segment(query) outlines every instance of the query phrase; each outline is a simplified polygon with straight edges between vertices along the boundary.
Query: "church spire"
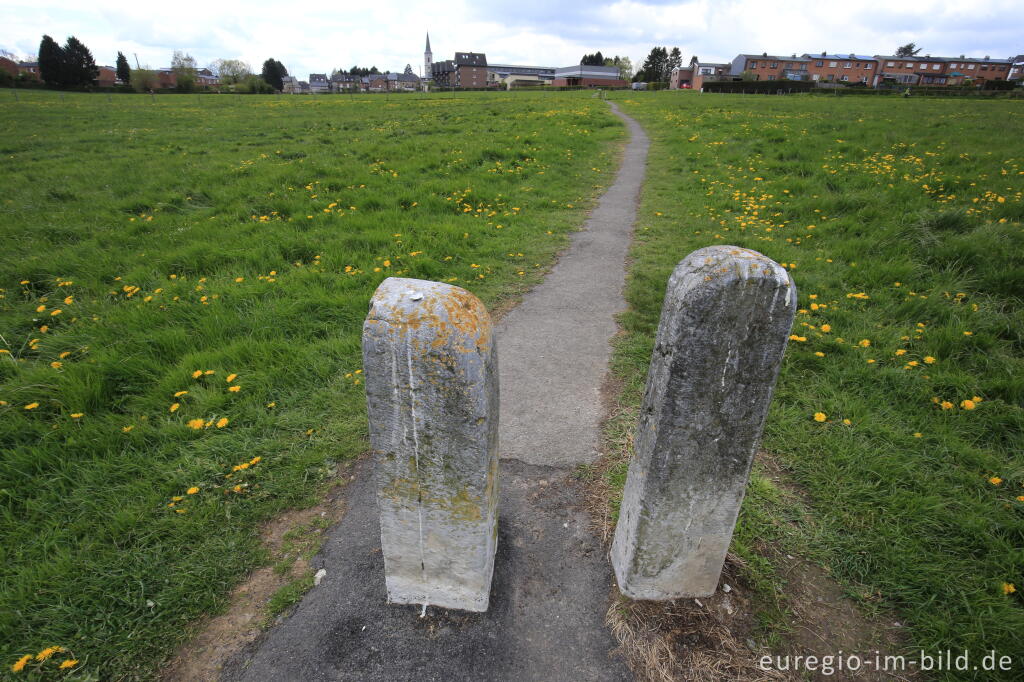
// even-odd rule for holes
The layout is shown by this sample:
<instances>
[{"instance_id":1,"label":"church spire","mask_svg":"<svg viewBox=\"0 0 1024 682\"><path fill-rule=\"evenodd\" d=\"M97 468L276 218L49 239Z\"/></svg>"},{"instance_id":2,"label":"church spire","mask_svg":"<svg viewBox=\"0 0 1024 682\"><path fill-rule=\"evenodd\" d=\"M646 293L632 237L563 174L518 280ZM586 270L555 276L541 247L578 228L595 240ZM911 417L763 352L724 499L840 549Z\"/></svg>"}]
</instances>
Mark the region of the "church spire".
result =
<instances>
[{"instance_id":1,"label":"church spire","mask_svg":"<svg viewBox=\"0 0 1024 682\"><path fill-rule=\"evenodd\" d=\"M430 53L431 51L430 43L429 38L429 32L427 32L426 35L426 45L425 52Z\"/></svg>"}]
</instances>

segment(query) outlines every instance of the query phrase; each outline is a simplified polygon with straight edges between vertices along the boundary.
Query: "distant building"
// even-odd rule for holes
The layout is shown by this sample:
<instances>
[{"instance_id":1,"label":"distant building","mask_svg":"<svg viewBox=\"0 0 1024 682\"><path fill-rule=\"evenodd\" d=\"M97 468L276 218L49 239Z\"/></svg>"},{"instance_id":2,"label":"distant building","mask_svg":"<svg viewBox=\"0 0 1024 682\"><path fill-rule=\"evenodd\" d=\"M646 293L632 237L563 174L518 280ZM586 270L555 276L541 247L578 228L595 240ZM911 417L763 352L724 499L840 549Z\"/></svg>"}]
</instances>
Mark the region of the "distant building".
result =
<instances>
[{"instance_id":1,"label":"distant building","mask_svg":"<svg viewBox=\"0 0 1024 682\"><path fill-rule=\"evenodd\" d=\"M299 86L299 82L295 76L282 76L282 92L286 94L299 94L300 90Z\"/></svg>"},{"instance_id":2,"label":"distant building","mask_svg":"<svg viewBox=\"0 0 1024 682\"><path fill-rule=\"evenodd\" d=\"M872 87L876 86L879 80L878 70L879 62L877 58L871 56L851 54L831 54L823 52L818 55L806 53L802 57L809 59L808 70L811 80L817 82L850 83L862 83Z\"/></svg>"},{"instance_id":3,"label":"distant building","mask_svg":"<svg viewBox=\"0 0 1024 682\"><path fill-rule=\"evenodd\" d=\"M330 87L327 75L324 73L311 73L309 76L309 86L311 94L317 94L329 92Z\"/></svg>"},{"instance_id":4,"label":"distant building","mask_svg":"<svg viewBox=\"0 0 1024 682\"><path fill-rule=\"evenodd\" d=\"M449 60L433 63L432 68L432 76L435 83L440 87L465 88L484 88L488 85L486 56L482 53L462 52L456 52L454 60Z\"/></svg>"},{"instance_id":5,"label":"distant building","mask_svg":"<svg viewBox=\"0 0 1024 682\"><path fill-rule=\"evenodd\" d=\"M10 76L17 77L20 72L19 65L14 61L0 56L0 70L7 72Z\"/></svg>"},{"instance_id":6,"label":"distant building","mask_svg":"<svg viewBox=\"0 0 1024 682\"><path fill-rule=\"evenodd\" d=\"M488 64L488 83L492 85L509 88L519 85L544 85L549 84L554 80L556 68L543 66Z\"/></svg>"},{"instance_id":7,"label":"distant building","mask_svg":"<svg viewBox=\"0 0 1024 682\"><path fill-rule=\"evenodd\" d=\"M18 66L20 73L26 74L30 79L38 81L41 80L41 74L38 62L19 62Z\"/></svg>"},{"instance_id":8,"label":"distant building","mask_svg":"<svg viewBox=\"0 0 1024 682\"><path fill-rule=\"evenodd\" d=\"M618 66L595 66L578 64L574 66L559 68L555 69L555 73L551 85L557 87L627 87L628 83L620 77Z\"/></svg>"},{"instance_id":9,"label":"distant building","mask_svg":"<svg viewBox=\"0 0 1024 682\"><path fill-rule=\"evenodd\" d=\"M97 85L100 87L114 87L117 82L116 71L116 67L106 66L99 66L98 69Z\"/></svg>"},{"instance_id":10,"label":"distant building","mask_svg":"<svg viewBox=\"0 0 1024 682\"><path fill-rule=\"evenodd\" d=\"M1012 58L1010 61L1011 63L1011 67L1008 73L1007 80L1020 80L1024 79L1024 54Z\"/></svg>"},{"instance_id":11,"label":"distant building","mask_svg":"<svg viewBox=\"0 0 1024 682\"><path fill-rule=\"evenodd\" d=\"M752 75L753 80L765 81L783 80L800 81L809 80L808 65L811 60L793 55L787 57L771 55L764 53L760 55L744 54L739 55L731 62L730 75L737 78L745 73Z\"/></svg>"},{"instance_id":12,"label":"distant building","mask_svg":"<svg viewBox=\"0 0 1024 682\"><path fill-rule=\"evenodd\" d=\"M731 63L723 63L701 62L698 57L694 56L687 67L680 67L673 70L670 75L669 89L701 89L704 82L730 79Z\"/></svg>"},{"instance_id":13,"label":"distant building","mask_svg":"<svg viewBox=\"0 0 1024 682\"><path fill-rule=\"evenodd\" d=\"M944 74L945 70L945 60L940 58L908 56L901 57L875 55L880 65L879 72L880 80L885 79L904 85L946 84L947 79ZM941 80L941 83L935 82Z\"/></svg>"}]
</instances>

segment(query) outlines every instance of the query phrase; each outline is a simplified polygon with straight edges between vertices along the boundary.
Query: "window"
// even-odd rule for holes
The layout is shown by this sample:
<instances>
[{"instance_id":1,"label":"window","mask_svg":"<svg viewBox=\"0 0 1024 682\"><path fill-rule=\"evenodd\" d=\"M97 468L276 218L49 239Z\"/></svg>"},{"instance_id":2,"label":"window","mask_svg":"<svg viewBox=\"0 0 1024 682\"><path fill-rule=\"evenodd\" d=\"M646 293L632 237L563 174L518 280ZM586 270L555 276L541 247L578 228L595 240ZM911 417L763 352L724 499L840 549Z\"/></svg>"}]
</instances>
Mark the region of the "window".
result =
<instances>
[{"instance_id":1,"label":"window","mask_svg":"<svg viewBox=\"0 0 1024 682\"><path fill-rule=\"evenodd\" d=\"M911 62L907 62L904 64L904 68L913 68L914 64Z\"/></svg>"},{"instance_id":2,"label":"window","mask_svg":"<svg viewBox=\"0 0 1024 682\"><path fill-rule=\"evenodd\" d=\"M941 64L933 64L932 67L933 70L938 70L941 68Z\"/></svg>"},{"instance_id":3,"label":"window","mask_svg":"<svg viewBox=\"0 0 1024 682\"><path fill-rule=\"evenodd\" d=\"M849 78L848 76L844 74L841 78L840 80L845 82L849 80Z\"/></svg>"},{"instance_id":4,"label":"window","mask_svg":"<svg viewBox=\"0 0 1024 682\"><path fill-rule=\"evenodd\" d=\"M895 66L895 62L890 61L886 63L886 67L893 67Z\"/></svg>"},{"instance_id":5,"label":"window","mask_svg":"<svg viewBox=\"0 0 1024 682\"><path fill-rule=\"evenodd\" d=\"M968 70L974 70L975 66L974 64L969 64L967 67Z\"/></svg>"},{"instance_id":6,"label":"window","mask_svg":"<svg viewBox=\"0 0 1024 682\"><path fill-rule=\"evenodd\" d=\"M771 62L770 67L773 68L777 68L778 66L778 62Z\"/></svg>"},{"instance_id":7,"label":"window","mask_svg":"<svg viewBox=\"0 0 1024 682\"><path fill-rule=\"evenodd\" d=\"M873 63L871 62L865 62L864 67L865 70L871 70L873 67Z\"/></svg>"},{"instance_id":8,"label":"window","mask_svg":"<svg viewBox=\"0 0 1024 682\"><path fill-rule=\"evenodd\" d=\"M824 62L822 61L816 61L815 64L816 67L822 67L824 66Z\"/></svg>"},{"instance_id":9,"label":"window","mask_svg":"<svg viewBox=\"0 0 1024 682\"><path fill-rule=\"evenodd\" d=\"M758 68L758 62L754 61L751 61L750 63L750 67L751 69L755 69Z\"/></svg>"},{"instance_id":10,"label":"window","mask_svg":"<svg viewBox=\"0 0 1024 682\"><path fill-rule=\"evenodd\" d=\"M852 62L844 62L843 68L851 68L852 66Z\"/></svg>"},{"instance_id":11,"label":"window","mask_svg":"<svg viewBox=\"0 0 1024 682\"><path fill-rule=\"evenodd\" d=\"M816 74L813 74L812 78L815 82L816 81L820 80L820 74Z\"/></svg>"},{"instance_id":12,"label":"window","mask_svg":"<svg viewBox=\"0 0 1024 682\"><path fill-rule=\"evenodd\" d=\"M985 71L988 70L988 66L986 65L982 65L981 68L981 70Z\"/></svg>"},{"instance_id":13,"label":"window","mask_svg":"<svg viewBox=\"0 0 1024 682\"><path fill-rule=\"evenodd\" d=\"M774 81L776 78L776 76L774 75L769 75L768 78L769 81Z\"/></svg>"},{"instance_id":14,"label":"window","mask_svg":"<svg viewBox=\"0 0 1024 682\"><path fill-rule=\"evenodd\" d=\"M838 62L834 61L830 61L829 63L829 67L836 67L838 66Z\"/></svg>"},{"instance_id":15,"label":"window","mask_svg":"<svg viewBox=\"0 0 1024 682\"><path fill-rule=\"evenodd\" d=\"M793 65L792 62L786 62L784 65L784 69L792 69Z\"/></svg>"}]
</instances>

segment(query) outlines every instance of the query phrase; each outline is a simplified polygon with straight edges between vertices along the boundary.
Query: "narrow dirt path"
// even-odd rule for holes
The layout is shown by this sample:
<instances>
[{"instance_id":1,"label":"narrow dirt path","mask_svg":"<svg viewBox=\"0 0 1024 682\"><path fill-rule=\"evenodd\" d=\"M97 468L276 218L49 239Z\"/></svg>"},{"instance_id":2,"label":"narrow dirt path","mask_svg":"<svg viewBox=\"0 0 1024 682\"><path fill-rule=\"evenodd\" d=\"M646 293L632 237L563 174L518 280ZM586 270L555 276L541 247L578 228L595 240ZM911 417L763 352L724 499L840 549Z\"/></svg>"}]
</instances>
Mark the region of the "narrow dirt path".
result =
<instances>
[{"instance_id":1,"label":"narrow dirt path","mask_svg":"<svg viewBox=\"0 0 1024 682\"><path fill-rule=\"evenodd\" d=\"M312 570L326 569L327 577L307 594L292 615L238 655L223 671L224 680L627 680L632 678L623 660L610 654L617 644L603 623L613 576L600 540L592 535L581 488L572 479L575 466L597 459L602 413L601 386L607 374L616 314L625 308L622 290L637 201L644 176L648 139L637 123L610 106L629 128L630 138L616 179L548 277L502 320L497 333L501 387L499 540L489 612L478 615L432 608L421 619L418 607L386 604L378 520L370 460L360 462L347 492L348 510L311 563Z\"/></svg>"}]
</instances>

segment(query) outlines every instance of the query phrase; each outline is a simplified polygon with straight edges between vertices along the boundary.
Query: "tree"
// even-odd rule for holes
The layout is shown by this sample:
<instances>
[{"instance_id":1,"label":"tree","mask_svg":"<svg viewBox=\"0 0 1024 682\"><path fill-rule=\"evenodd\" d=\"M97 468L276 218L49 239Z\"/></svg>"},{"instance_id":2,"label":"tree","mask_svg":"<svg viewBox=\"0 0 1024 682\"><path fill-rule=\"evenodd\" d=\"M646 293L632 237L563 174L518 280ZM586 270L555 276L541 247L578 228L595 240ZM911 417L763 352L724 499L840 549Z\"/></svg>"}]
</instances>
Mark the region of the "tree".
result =
<instances>
[{"instance_id":1,"label":"tree","mask_svg":"<svg viewBox=\"0 0 1024 682\"><path fill-rule=\"evenodd\" d=\"M405 67L404 74L407 75L415 75L412 68L410 64L406 64L408 65Z\"/></svg>"},{"instance_id":2,"label":"tree","mask_svg":"<svg viewBox=\"0 0 1024 682\"><path fill-rule=\"evenodd\" d=\"M119 50L116 61L116 78L126 85L131 82L131 70L125 55Z\"/></svg>"},{"instance_id":3,"label":"tree","mask_svg":"<svg viewBox=\"0 0 1024 682\"><path fill-rule=\"evenodd\" d=\"M275 90L279 91L283 90L283 77L288 75L287 70L282 63L272 58L265 60L262 68L261 77L263 81L271 86Z\"/></svg>"},{"instance_id":4,"label":"tree","mask_svg":"<svg viewBox=\"0 0 1024 682\"><path fill-rule=\"evenodd\" d=\"M74 37L70 36L62 50L62 56L61 81L64 86L71 87L77 87L93 85L98 77L99 70L88 48Z\"/></svg>"},{"instance_id":5,"label":"tree","mask_svg":"<svg viewBox=\"0 0 1024 682\"><path fill-rule=\"evenodd\" d=\"M626 57L616 57L616 61L615 65L619 68L619 78L628 82L633 78L633 66L630 59L627 55Z\"/></svg>"},{"instance_id":6,"label":"tree","mask_svg":"<svg viewBox=\"0 0 1024 682\"><path fill-rule=\"evenodd\" d=\"M197 67L196 60L189 54L179 50L175 50L172 55L171 68L176 77L176 89L180 92L191 92L195 89L195 85L197 78Z\"/></svg>"},{"instance_id":7,"label":"tree","mask_svg":"<svg viewBox=\"0 0 1024 682\"><path fill-rule=\"evenodd\" d=\"M159 77L156 71L145 69L133 69L130 73L130 84L135 91L142 93L148 92L155 90L159 87Z\"/></svg>"},{"instance_id":8,"label":"tree","mask_svg":"<svg viewBox=\"0 0 1024 682\"><path fill-rule=\"evenodd\" d=\"M922 49L916 47L915 43L912 42L905 45L898 47L894 56L901 57L912 57L918 54Z\"/></svg>"},{"instance_id":9,"label":"tree","mask_svg":"<svg viewBox=\"0 0 1024 682\"><path fill-rule=\"evenodd\" d=\"M220 59L213 62L210 67L218 76L219 80L222 85L230 85L239 83L245 81L252 73L250 65L242 60L236 59Z\"/></svg>"},{"instance_id":10,"label":"tree","mask_svg":"<svg viewBox=\"0 0 1024 682\"><path fill-rule=\"evenodd\" d=\"M682 64L682 60L681 53L678 47L673 47L668 57L667 70L668 77L671 77L671 71L676 68L681 68Z\"/></svg>"},{"instance_id":11,"label":"tree","mask_svg":"<svg viewBox=\"0 0 1024 682\"><path fill-rule=\"evenodd\" d=\"M605 65L605 60L601 52L597 51L596 53L584 55L581 59L580 64L583 65L588 65L601 66Z\"/></svg>"},{"instance_id":12,"label":"tree","mask_svg":"<svg viewBox=\"0 0 1024 682\"><path fill-rule=\"evenodd\" d=\"M663 81L667 80L670 71L667 67L669 59L668 52L665 47L653 47L640 70L634 78L635 81Z\"/></svg>"},{"instance_id":13,"label":"tree","mask_svg":"<svg viewBox=\"0 0 1024 682\"><path fill-rule=\"evenodd\" d=\"M62 70L64 59L63 51L59 44L47 35L43 35L39 49L38 60L41 79L51 87L62 85Z\"/></svg>"}]
</instances>

